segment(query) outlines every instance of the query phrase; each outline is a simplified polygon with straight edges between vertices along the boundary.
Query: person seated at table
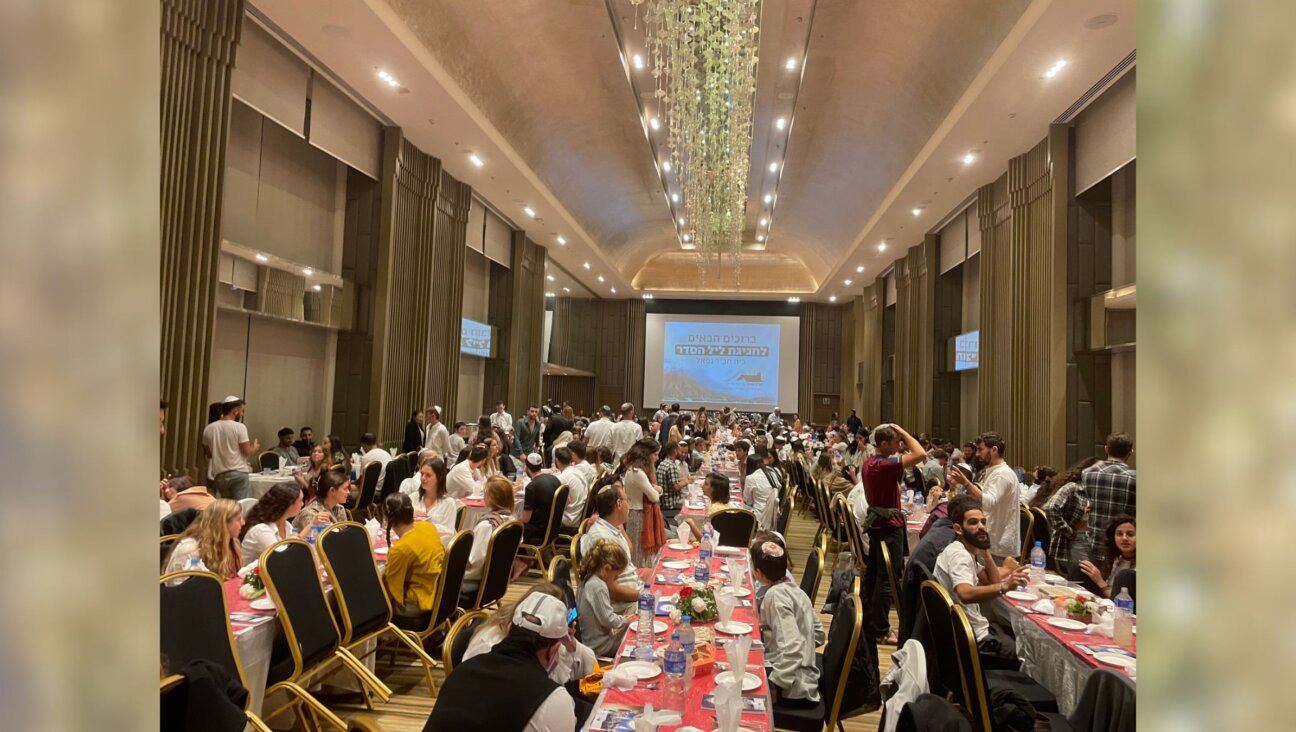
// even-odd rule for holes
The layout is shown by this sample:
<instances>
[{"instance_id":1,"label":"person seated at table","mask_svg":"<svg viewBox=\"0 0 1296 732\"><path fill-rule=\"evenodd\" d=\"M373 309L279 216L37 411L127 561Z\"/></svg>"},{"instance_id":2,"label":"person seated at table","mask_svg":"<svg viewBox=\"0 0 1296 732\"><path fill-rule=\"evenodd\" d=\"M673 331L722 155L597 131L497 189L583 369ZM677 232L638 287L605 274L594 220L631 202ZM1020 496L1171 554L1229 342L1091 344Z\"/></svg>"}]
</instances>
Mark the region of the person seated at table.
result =
<instances>
[{"instance_id":1,"label":"person seated at table","mask_svg":"<svg viewBox=\"0 0 1296 732\"><path fill-rule=\"evenodd\" d=\"M317 482L317 492L315 498L304 506L293 521L293 526L298 534L304 534L307 527L313 525L326 526L335 522L348 520L348 515L344 504L350 495L352 484L348 476L340 470L331 469L323 473Z\"/></svg>"},{"instance_id":2,"label":"person seated at table","mask_svg":"<svg viewBox=\"0 0 1296 732\"><path fill-rule=\"evenodd\" d=\"M350 470L349 459L344 446L340 439L337 435L326 435L321 444L330 463L330 467L335 466L341 466L345 472Z\"/></svg>"},{"instance_id":3,"label":"person seated at table","mask_svg":"<svg viewBox=\"0 0 1296 732\"><path fill-rule=\"evenodd\" d=\"M319 476L329 468L329 457L323 444L312 446L309 456L309 464L305 470L294 475L295 480L306 495L306 500L311 500L314 496Z\"/></svg>"},{"instance_id":4,"label":"person seated at table","mask_svg":"<svg viewBox=\"0 0 1296 732\"><path fill-rule=\"evenodd\" d=\"M279 483L272 486L256 503L247 514L245 524L240 533L242 565L247 565L259 559L264 550L280 540L294 535L289 522L303 509L303 497L301 489L294 483Z\"/></svg>"},{"instance_id":5,"label":"person seated at table","mask_svg":"<svg viewBox=\"0 0 1296 732\"><path fill-rule=\"evenodd\" d=\"M451 730L458 732L521 732L525 730L567 732L576 728L577 720L572 695L549 677L547 670L555 663L564 640L569 637L568 610L563 601L544 593L533 593L517 604L508 635L487 653L464 661L455 666L440 688L436 703L424 727L424 732Z\"/></svg>"},{"instance_id":6,"label":"person seated at table","mask_svg":"<svg viewBox=\"0 0 1296 732\"><path fill-rule=\"evenodd\" d=\"M906 562L917 562L923 565L929 572L934 574L937 560L940 555L956 538L953 523L949 516L949 511L959 502L975 501L969 496L963 494L938 504L939 514L934 509L921 533L919 542L910 554ZM941 489L933 487L933 492Z\"/></svg>"},{"instance_id":7,"label":"person seated at table","mask_svg":"<svg viewBox=\"0 0 1296 732\"><path fill-rule=\"evenodd\" d=\"M292 444L300 456L309 455L312 449L316 444L313 439L313 429L309 426L302 426L298 432L299 438Z\"/></svg>"},{"instance_id":8,"label":"person seated at table","mask_svg":"<svg viewBox=\"0 0 1296 732\"><path fill-rule=\"evenodd\" d=\"M850 491L855 482L847 477L844 471L837 468L834 464L832 450L822 450L819 455L814 466L813 475L815 482L823 486L830 496L843 491Z\"/></svg>"},{"instance_id":9,"label":"person seated at table","mask_svg":"<svg viewBox=\"0 0 1296 732\"><path fill-rule=\"evenodd\" d=\"M366 432L361 436L360 443L361 448L360 455L360 464L357 468L361 476L369 464L378 462L381 466L374 492L375 496L382 495L386 470L393 457L389 452L379 446L375 434Z\"/></svg>"},{"instance_id":10,"label":"person seated at table","mask_svg":"<svg viewBox=\"0 0 1296 732\"><path fill-rule=\"evenodd\" d=\"M278 444L272 449L272 453L279 457L283 467L288 467L295 466L299 460L300 456L295 446L293 445L295 433L290 427L284 427L278 431L277 435L278 439Z\"/></svg>"},{"instance_id":11,"label":"person seated at table","mask_svg":"<svg viewBox=\"0 0 1296 732\"><path fill-rule=\"evenodd\" d=\"M512 514L515 504L513 485L508 479L498 475L492 477L486 481L484 492L484 501L487 512L474 526L472 530L473 541L461 591L461 600L474 598L480 586L492 532L501 525L513 518Z\"/></svg>"},{"instance_id":12,"label":"person seated at table","mask_svg":"<svg viewBox=\"0 0 1296 732\"><path fill-rule=\"evenodd\" d=\"M783 548L786 553L786 543L784 537L776 531L757 531L753 536L753 544L759 543L772 542ZM757 611L759 612L760 605L770 585L756 579L753 574L754 595ZM786 576L789 581L795 581L789 567Z\"/></svg>"},{"instance_id":13,"label":"person seated at table","mask_svg":"<svg viewBox=\"0 0 1296 732\"><path fill-rule=\"evenodd\" d=\"M777 521L780 483L773 469L764 464L762 456L764 448L760 446L748 457L745 466L745 480L743 486L743 501L756 514L758 529L772 529Z\"/></svg>"},{"instance_id":14,"label":"person seated at table","mask_svg":"<svg viewBox=\"0 0 1296 732\"><path fill-rule=\"evenodd\" d=\"M610 589L617 584L618 578L627 567L628 557L620 545L608 539L600 539L583 555L577 571L579 586L577 594L577 604L581 638L601 657L614 657L629 624L624 615L628 609L617 610L612 601Z\"/></svg>"},{"instance_id":15,"label":"person seated at table","mask_svg":"<svg viewBox=\"0 0 1296 732\"><path fill-rule=\"evenodd\" d=\"M447 472L444 461L439 457L428 457L421 462L418 473L414 477L418 484L413 494L401 493L409 496L414 506L415 520L432 522L442 533L453 533L457 528L458 512L463 503L447 494Z\"/></svg>"},{"instance_id":16,"label":"person seated at table","mask_svg":"<svg viewBox=\"0 0 1296 732\"><path fill-rule=\"evenodd\" d=\"M523 603L532 594L543 593L567 603L568 599L562 588L552 583L542 582L533 586L514 602L501 607L486 621L478 626L471 639L463 658L464 661L489 652L510 634L513 626L512 619L518 605ZM596 661L595 651L577 639L575 633L575 622L569 625L569 634L560 645L558 659L547 675L554 681L562 685L579 679L593 672Z\"/></svg>"},{"instance_id":17,"label":"person seated at table","mask_svg":"<svg viewBox=\"0 0 1296 732\"><path fill-rule=\"evenodd\" d=\"M619 545L629 559L631 555L631 544L623 529L630 508L621 481L614 476L609 476L602 485L596 485L594 496L596 514L581 539L579 548L582 556L592 550L593 546L601 539L610 540ZM609 586L609 593L615 612L628 613L636 604L641 583L638 572L631 559L621 571L615 584Z\"/></svg>"},{"instance_id":18,"label":"person seated at table","mask_svg":"<svg viewBox=\"0 0 1296 732\"><path fill-rule=\"evenodd\" d=\"M529 453L525 462L525 472L528 479L524 489L523 508L519 520L524 524L524 543L536 545L543 541L547 530L555 493L561 484L558 476L545 472L542 457L539 453ZM569 463L570 454L565 447L557 449L566 454ZM556 455L556 459L563 456Z\"/></svg>"},{"instance_id":19,"label":"person seated at table","mask_svg":"<svg viewBox=\"0 0 1296 732\"><path fill-rule=\"evenodd\" d=\"M1131 515L1117 515L1104 530L1105 550L1101 567L1095 565L1087 559L1081 560L1078 565L1079 571L1092 582L1098 594L1109 599L1113 596L1110 582L1115 574L1122 570L1136 570L1136 526L1135 517Z\"/></svg>"},{"instance_id":20,"label":"person seated at table","mask_svg":"<svg viewBox=\"0 0 1296 732\"><path fill-rule=\"evenodd\" d=\"M181 533L165 565L165 573L188 569L192 559L198 558L200 568L214 573L223 579L230 579L236 576L242 565L240 561L241 555L238 537L244 524L241 508L235 501L228 499L216 499L205 510L201 511L185 531Z\"/></svg>"},{"instance_id":21,"label":"person seated at table","mask_svg":"<svg viewBox=\"0 0 1296 732\"><path fill-rule=\"evenodd\" d=\"M937 582L945 588L955 602L963 606L977 642L982 665L992 668L1015 669L1019 666L1016 654L1015 640L1009 632L997 625L992 625L982 612L980 605L994 601L1019 585L1025 585L1029 577L1029 567L1018 567L1008 572L1001 572L990 553L991 541L980 501L969 495L960 495L950 501L949 517L954 526L956 540L950 543L937 558L934 575Z\"/></svg>"},{"instance_id":22,"label":"person seated at table","mask_svg":"<svg viewBox=\"0 0 1296 732\"><path fill-rule=\"evenodd\" d=\"M722 510L736 507L731 501L730 489L731 485L727 476L717 472L711 472L703 479L702 492L708 500L706 511L706 518L709 519ZM693 517L682 517L681 521L689 526L695 541L700 541L702 537L702 531L705 521L700 521Z\"/></svg>"},{"instance_id":23,"label":"person seated at table","mask_svg":"<svg viewBox=\"0 0 1296 732\"><path fill-rule=\"evenodd\" d=\"M482 444L477 444L467 449L467 456L461 455L457 462L447 473L447 491L450 496L461 500L470 497L475 491L476 479L476 471L483 465L487 458L488 448Z\"/></svg>"},{"instance_id":24,"label":"person seated at table","mask_svg":"<svg viewBox=\"0 0 1296 732\"><path fill-rule=\"evenodd\" d=\"M383 580L392 599L393 621L400 628L421 629L427 626L428 616L435 608L439 581L444 561L444 548L436 526L426 521L416 521L414 508L408 496L394 492L384 499L383 506L386 523L386 541L389 548Z\"/></svg>"},{"instance_id":25,"label":"person seated at table","mask_svg":"<svg viewBox=\"0 0 1296 732\"><path fill-rule=\"evenodd\" d=\"M207 486L196 486L190 477L182 475L173 477L169 480L169 487L176 493L168 504L172 512L191 507L201 511L208 507L215 499L208 491Z\"/></svg>"},{"instance_id":26,"label":"person seated at table","mask_svg":"<svg viewBox=\"0 0 1296 732\"><path fill-rule=\"evenodd\" d=\"M814 708L820 700L818 689L819 672L815 650L825 639L824 630L810 599L788 575L788 561L786 549L774 541L758 541L750 547L751 567L754 579L768 587L758 607L767 678L769 682L771 700L776 708L795 709Z\"/></svg>"}]
</instances>

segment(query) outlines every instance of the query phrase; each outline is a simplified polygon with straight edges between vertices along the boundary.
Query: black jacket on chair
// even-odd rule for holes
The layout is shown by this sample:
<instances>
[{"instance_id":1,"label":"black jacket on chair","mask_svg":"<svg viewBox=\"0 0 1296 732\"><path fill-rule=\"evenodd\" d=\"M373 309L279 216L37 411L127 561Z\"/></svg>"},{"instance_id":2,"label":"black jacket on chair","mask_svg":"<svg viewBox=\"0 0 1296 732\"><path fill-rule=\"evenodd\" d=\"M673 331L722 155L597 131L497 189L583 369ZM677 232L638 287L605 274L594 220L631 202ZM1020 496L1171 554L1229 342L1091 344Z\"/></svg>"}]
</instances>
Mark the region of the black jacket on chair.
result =
<instances>
[{"instance_id":1,"label":"black jacket on chair","mask_svg":"<svg viewBox=\"0 0 1296 732\"><path fill-rule=\"evenodd\" d=\"M185 683L161 697L160 730L183 730L187 732L238 732L244 729L248 721L243 709L249 692L235 679L231 679L218 664L202 659L198 659L175 671L185 676Z\"/></svg>"}]
</instances>

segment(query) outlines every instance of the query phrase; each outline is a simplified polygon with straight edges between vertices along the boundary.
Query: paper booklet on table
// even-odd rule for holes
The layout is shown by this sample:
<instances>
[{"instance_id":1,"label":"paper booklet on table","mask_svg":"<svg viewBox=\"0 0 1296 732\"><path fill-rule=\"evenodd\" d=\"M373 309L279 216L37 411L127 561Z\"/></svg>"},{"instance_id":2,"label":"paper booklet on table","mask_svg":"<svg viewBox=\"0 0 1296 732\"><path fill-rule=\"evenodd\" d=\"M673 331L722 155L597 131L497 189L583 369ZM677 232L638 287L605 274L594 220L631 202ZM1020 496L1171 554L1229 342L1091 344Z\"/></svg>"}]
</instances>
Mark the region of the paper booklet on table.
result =
<instances>
[{"instance_id":1,"label":"paper booklet on table","mask_svg":"<svg viewBox=\"0 0 1296 732\"><path fill-rule=\"evenodd\" d=\"M764 713L767 709L766 698L763 696L742 696L742 709L744 713ZM702 697L701 704L701 708L705 710L714 710L716 706L715 694L707 694ZM735 687L731 684L727 684L717 688L731 689Z\"/></svg>"},{"instance_id":2,"label":"paper booklet on table","mask_svg":"<svg viewBox=\"0 0 1296 732\"><path fill-rule=\"evenodd\" d=\"M1090 655L1101 653L1112 653L1121 655L1132 659L1136 658L1136 654L1125 648L1115 645L1091 644L1075 644L1077 648Z\"/></svg>"}]
</instances>

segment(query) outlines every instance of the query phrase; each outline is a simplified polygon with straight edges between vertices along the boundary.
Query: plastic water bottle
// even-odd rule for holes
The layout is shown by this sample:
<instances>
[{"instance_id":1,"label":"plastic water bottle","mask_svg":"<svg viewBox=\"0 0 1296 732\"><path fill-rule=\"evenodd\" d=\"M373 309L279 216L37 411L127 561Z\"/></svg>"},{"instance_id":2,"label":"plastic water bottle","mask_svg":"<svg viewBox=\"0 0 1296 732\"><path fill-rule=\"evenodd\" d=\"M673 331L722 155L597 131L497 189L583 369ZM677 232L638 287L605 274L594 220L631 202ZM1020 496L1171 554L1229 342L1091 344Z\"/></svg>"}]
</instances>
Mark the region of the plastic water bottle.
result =
<instances>
[{"instance_id":1,"label":"plastic water bottle","mask_svg":"<svg viewBox=\"0 0 1296 732\"><path fill-rule=\"evenodd\" d=\"M636 657L640 660L649 660L653 659L654 639L654 630L655 598L649 585L645 583L640 591L638 601L638 616L636 630Z\"/></svg>"},{"instance_id":2,"label":"plastic water bottle","mask_svg":"<svg viewBox=\"0 0 1296 732\"><path fill-rule=\"evenodd\" d=\"M1044 583L1046 556L1045 552L1040 541L1035 541L1034 546L1030 553L1030 576L1029 583L1030 587L1036 587Z\"/></svg>"},{"instance_id":3,"label":"plastic water bottle","mask_svg":"<svg viewBox=\"0 0 1296 732\"><path fill-rule=\"evenodd\" d=\"M712 537L709 522L704 530L701 541L699 545L699 560L708 564L713 554Z\"/></svg>"},{"instance_id":4,"label":"plastic water bottle","mask_svg":"<svg viewBox=\"0 0 1296 732\"><path fill-rule=\"evenodd\" d=\"M704 559L700 557L694 564L694 581L705 584L709 581L710 564L708 551L708 558Z\"/></svg>"},{"instance_id":5,"label":"plastic water bottle","mask_svg":"<svg viewBox=\"0 0 1296 732\"><path fill-rule=\"evenodd\" d=\"M676 634L679 636L681 645L686 655L687 665L686 675L690 683L694 676L694 661L693 656L695 649L695 634L691 624L691 616L687 615L682 615L681 623L676 629Z\"/></svg>"},{"instance_id":6,"label":"plastic water bottle","mask_svg":"<svg viewBox=\"0 0 1296 732\"><path fill-rule=\"evenodd\" d=\"M1127 588L1123 588L1114 601L1116 607L1113 622L1113 641L1119 645L1129 645L1132 641L1132 635L1134 600L1129 596Z\"/></svg>"},{"instance_id":7,"label":"plastic water bottle","mask_svg":"<svg viewBox=\"0 0 1296 732\"><path fill-rule=\"evenodd\" d=\"M189 559L187 570L192 571L201 571L202 568L200 559L196 554Z\"/></svg>"},{"instance_id":8,"label":"plastic water bottle","mask_svg":"<svg viewBox=\"0 0 1296 732\"><path fill-rule=\"evenodd\" d=\"M664 655L665 688L663 700L663 707L668 710L683 712L689 684L687 655L680 641L680 633L674 632Z\"/></svg>"}]
</instances>

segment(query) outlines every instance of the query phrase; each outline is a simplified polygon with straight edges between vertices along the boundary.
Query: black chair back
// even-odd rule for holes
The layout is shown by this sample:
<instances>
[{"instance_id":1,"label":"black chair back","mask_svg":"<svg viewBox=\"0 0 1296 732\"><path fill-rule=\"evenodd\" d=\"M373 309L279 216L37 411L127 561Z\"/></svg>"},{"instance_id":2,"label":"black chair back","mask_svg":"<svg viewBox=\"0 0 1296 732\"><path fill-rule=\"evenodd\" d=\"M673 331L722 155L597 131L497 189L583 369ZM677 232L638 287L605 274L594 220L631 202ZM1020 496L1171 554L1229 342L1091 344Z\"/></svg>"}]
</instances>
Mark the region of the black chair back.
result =
<instances>
[{"instance_id":1,"label":"black chair back","mask_svg":"<svg viewBox=\"0 0 1296 732\"><path fill-rule=\"evenodd\" d=\"M278 470L280 463L280 457L272 451L265 451L260 454L258 459L259 465L262 471L271 470Z\"/></svg>"},{"instance_id":2,"label":"black chair back","mask_svg":"<svg viewBox=\"0 0 1296 732\"><path fill-rule=\"evenodd\" d=\"M920 588L923 583L934 578L930 570L920 561L906 561L901 585L903 597L898 614L899 623L898 644L902 646L910 637L916 637L914 632L922 613L922 604ZM925 622L923 637L917 638L924 643L924 650L931 642L925 639ZM930 651L926 655L931 656Z\"/></svg>"},{"instance_id":3,"label":"black chair back","mask_svg":"<svg viewBox=\"0 0 1296 732\"><path fill-rule=\"evenodd\" d=\"M561 484L555 491L552 497L549 515L544 536L537 546L543 547L549 545L558 534L564 512L568 501L569 489L566 484Z\"/></svg>"},{"instance_id":4,"label":"black chair back","mask_svg":"<svg viewBox=\"0 0 1296 732\"><path fill-rule=\"evenodd\" d=\"M576 607L576 600L571 580L571 561L564 556L556 556L551 564L548 576L548 581L562 589L569 609Z\"/></svg>"},{"instance_id":5,"label":"black chair back","mask_svg":"<svg viewBox=\"0 0 1296 732\"><path fill-rule=\"evenodd\" d=\"M361 524L353 522L339 522L331 525L322 533L317 542L329 575L332 579L343 626L342 644L348 646L370 634L386 627L391 622L391 611L386 592L379 577L368 532Z\"/></svg>"},{"instance_id":6,"label":"black chair back","mask_svg":"<svg viewBox=\"0 0 1296 732\"><path fill-rule=\"evenodd\" d=\"M781 535L786 537L788 524L794 508L795 502L792 491L788 491L779 506L779 514L775 523L775 530Z\"/></svg>"},{"instance_id":7,"label":"black chair back","mask_svg":"<svg viewBox=\"0 0 1296 732\"><path fill-rule=\"evenodd\" d=\"M354 515L364 511L374 503L375 493L378 479L382 472L383 465L375 461L368 464L361 473L358 490L353 506L347 506Z\"/></svg>"},{"instance_id":8,"label":"black chair back","mask_svg":"<svg viewBox=\"0 0 1296 732\"><path fill-rule=\"evenodd\" d=\"M1120 593L1122 589L1127 589L1130 597L1136 600L1135 582L1136 574L1135 570L1129 569L1123 569L1114 573L1109 582L1111 597L1114 600Z\"/></svg>"},{"instance_id":9,"label":"black chair back","mask_svg":"<svg viewBox=\"0 0 1296 732\"><path fill-rule=\"evenodd\" d=\"M198 514L198 509L191 507L187 507L171 513L160 520L160 537L163 536L182 534L196 518Z\"/></svg>"},{"instance_id":10,"label":"black chair back","mask_svg":"<svg viewBox=\"0 0 1296 732\"><path fill-rule=\"evenodd\" d=\"M1051 530L1048 523L1047 516L1041 508L1031 508L1030 511L1033 519L1032 528L1031 547L1034 547L1033 541L1039 541L1046 554L1050 553L1051 539ZM1053 561L1053 557L1049 557L1049 562Z\"/></svg>"},{"instance_id":11,"label":"black chair back","mask_svg":"<svg viewBox=\"0 0 1296 732\"><path fill-rule=\"evenodd\" d=\"M820 582L820 578L824 559L822 549L818 547L812 547L808 554L805 569L801 578L800 587L808 596L812 605L817 601L817 594Z\"/></svg>"},{"instance_id":12,"label":"black chair back","mask_svg":"<svg viewBox=\"0 0 1296 732\"><path fill-rule=\"evenodd\" d=\"M446 545L438 590L437 607L433 613L428 626L420 635L428 636L456 613L458 607L458 602L470 553L473 543L472 531L464 530L455 534Z\"/></svg>"},{"instance_id":13,"label":"black chair back","mask_svg":"<svg viewBox=\"0 0 1296 732\"><path fill-rule=\"evenodd\" d=\"M512 576L513 562L523 538L523 525L515 520L510 520L497 527L492 533L477 597L473 607L479 609L495 604L504 596Z\"/></svg>"},{"instance_id":14,"label":"black chair back","mask_svg":"<svg viewBox=\"0 0 1296 732\"><path fill-rule=\"evenodd\" d=\"M461 503L456 510L455 531L458 532L465 529L464 523L466 516L467 507Z\"/></svg>"},{"instance_id":15,"label":"black chair back","mask_svg":"<svg viewBox=\"0 0 1296 732\"><path fill-rule=\"evenodd\" d=\"M826 729L831 730L836 726L842 705L843 696L850 681L851 666L861 640L863 620L860 598L856 595L843 593L839 603L838 610L830 627L823 655L823 667L819 682L819 692L826 706Z\"/></svg>"},{"instance_id":16,"label":"black chair back","mask_svg":"<svg viewBox=\"0 0 1296 732\"><path fill-rule=\"evenodd\" d=\"M925 732L931 730L941 730L945 732L972 732L972 726L959 710L945 698L925 692L903 706L894 732Z\"/></svg>"},{"instance_id":17,"label":"black chair back","mask_svg":"<svg viewBox=\"0 0 1296 732\"><path fill-rule=\"evenodd\" d=\"M748 547L755 532L757 521L754 513L745 509L735 507L721 510L710 518L713 527L718 534L718 544L722 546L741 547Z\"/></svg>"},{"instance_id":18,"label":"black chair back","mask_svg":"<svg viewBox=\"0 0 1296 732\"><path fill-rule=\"evenodd\" d=\"M383 483L383 487L378 502L388 495L398 490L402 482L416 474L417 453L407 453L393 459L388 465Z\"/></svg>"},{"instance_id":19,"label":"black chair back","mask_svg":"<svg viewBox=\"0 0 1296 732\"><path fill-rule=\"evenodd\" d=\"M1108 669L1097 669L1090 674L1081 692L1080 698L1068 720L1074 732L1134 732L1136 700L1134 683L1126 676Z\"/></svg>"},{"instance_id":20,"label":"black chair back","mask_svg":"<svg viewBox=\"0 0 1296 732\"><path fill-rule=\"evenodd\" d=\"M957 701L961 700L963 691L958 657L954 649L955 641L951 619L951 609L954 605L952 599L940 584L932 579L921 584L920 593L923 609L935 656L937 673L929 674L929 678L938 680L942 688L932 690L937 693L951 692Z\"/></svg>"},{"instance_id":21,"label":"black chair back","mask_svg":"<svg viewBox=\"0 0 1296 732\"><path fill-rule=\"evenodd\" d=\"M1029 553L1033 546L1033 529L1034 517L1030 509L1023 504L1019 506L1019 536L1022 543L1020 549L1020 560L1022 564L1029 565Z\"/></svg>"},{"instance_id":22,"label":"black chair back","mask_svg":"<svg viewBox=\"0 0 1296 732\"><path fill-rule=\"evenodd\" d=\"M890 593L897 612L897 618L903 614L903 604L901 596L902 589L898 579L896 564L890 554L889 548L885 541L880 541L877 546L880 549L887 580L890 589Z\"/></svg>"},{"instance_id":23,"label":"black chair back","mask_svg":"<svg viewBox=\"0 0 1296 732\"><path fill-rule=\"evenodd\" d=\"M333 654L338 648L341 638L324 592L313 553L305 542L296 538L289 538L277 542L263 552L260 561L261 572L265 585L279 612L279 617L293 661L293 668L286 678L268 678L267 685L296 678L303 670L311 668ZM272 667L277 665L272 657Z\"/></svg>"},{"instance_id":24,"label":"black chair back","mask_svg":"<svg viewBox=\"0 0 1296 732\"><path fill-rule=\"evenodd\" d=\"M472 637L480 625L490 617L486 611L475 610L467 613L455 621L447 633L443 646L443 658L444 670L447 678L454 668L462 662Z\"/></svg>"},{"instance_id":25,"label":"black chair back","mask_svg":"<svg viewBox=\"0 0 1296 732\"><path fill-rule=\"evenodd\" d=\"M193 660L204 659L220 666L230 679L238 681L242 685L246 684L236 653L222 581L213 573L202 571L181 571L164 575L160 581L161 602L160 607L161 631L160 651L167 673L177 673Z\"/></svg>"},{"instance_id":26,"label":"black chair back","mask_svg":"<svg viewBox=\"0 0 1296 732\"><path fill-rule=\"evenodd\" d=\"M979 654L974 633L964 610L961 606L956 605L951 608L951 630L954 637L954 647L959 663L964 705L969 713L974 729L984 732L992 732L993 727L989 698L989 694L981 667Z\"/></svg>"}]
</instances>

